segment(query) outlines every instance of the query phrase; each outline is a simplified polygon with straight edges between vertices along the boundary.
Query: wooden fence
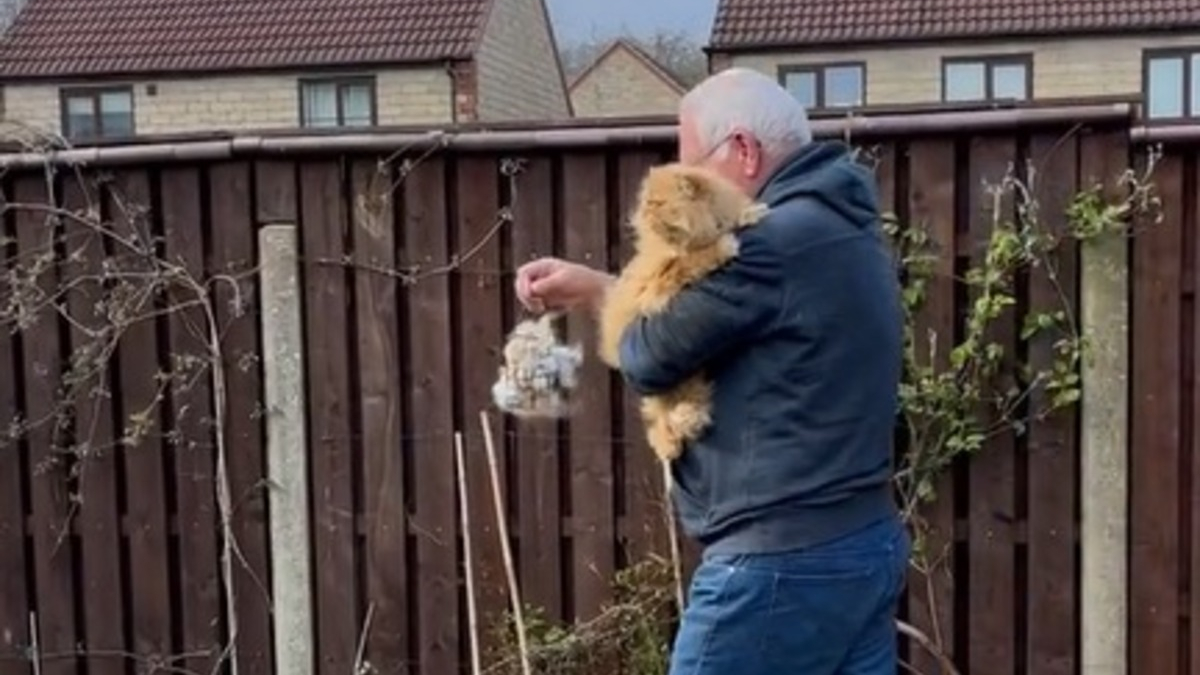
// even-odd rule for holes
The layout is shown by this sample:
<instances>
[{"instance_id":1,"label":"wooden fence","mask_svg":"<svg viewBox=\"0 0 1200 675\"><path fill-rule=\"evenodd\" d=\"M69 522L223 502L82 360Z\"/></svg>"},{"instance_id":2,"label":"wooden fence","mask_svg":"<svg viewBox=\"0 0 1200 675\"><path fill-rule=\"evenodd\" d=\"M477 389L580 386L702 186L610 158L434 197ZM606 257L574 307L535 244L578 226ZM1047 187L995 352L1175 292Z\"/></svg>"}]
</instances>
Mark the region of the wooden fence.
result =
<instances>
[{"instance_id":1,"label":"wooden fence","mask_svg":"<svg viewBox=\"0 0 1200 675\"><path fill-rule=\"evenodd\" d=\"M505 609L504 571L493 519L478 411L488 407L504 334L522 315L512 296L512 269L526 259L554 253L615 270L628 251L621 229L643 171L674 152L668 133L641 135L564 133L557 140L432 144L352 150L353 138L280 153L264 149L220 155L216 141L137 160L129 147L123 161L50 173L29 158L14 158L3 178L5 257L0 306L21 330L0 332L0 431L13 430L0 456L0 675L113 675L132 672L211 672L236 625L237 673L276 673L270 594L272 575L263 348L257 229L268 224L298 225L311 513L313 650L319 674L351 673L361 657L380 673L446 674L466 668L467 622L452 440L456 430L465 434L477 594L485 620ZM1081 672L1080 423L1073 411L996 440L974 462L956 468L929 517L953 553L949 574L914 580L901 615L927 630L936 622L961 669L972 675L1065 675ZM1170 143L1154 178L1164 203L1164 221L1132 240L1130 352L1129 382L1130 569L1128 629L1132 675L1184 675L1200 660L1193 580L1200 578L1194 424L1197 146ZM558 425L491 417L501 448L507 512L523 599L557 619L588 618L603 608L614 571L667 547L658 474L619 379L589 359L580 404L587 412ZM875 157L884 208L928 227L946 250L922 323L952 336L964 301L952 279L989 227L983 181L997 181L1013 166L1037 166L1041 212L1054 220L1078 190L1114 178L1143 155L1144 144L1130 142L1131 119L1116 113L1077 125L1069 112L986 129L987 113L961 117L962 129L926 116L865 129L851 140ZM1063 256L1063 291L1079 306L1078 255ZM566 329L572 339L591 340L590 320L573 316ZM1033 284L1020 300L1035 307L1055 290ZM218 345L223 383L202 367ZM904 653L926 674L938 670L907 644ZM236 546L226 571L223 514ZM224 420L216 416L214 393L226 401ZM114 236L95 232L100 221L111 222Z\"/></svg>"}]
</instances>

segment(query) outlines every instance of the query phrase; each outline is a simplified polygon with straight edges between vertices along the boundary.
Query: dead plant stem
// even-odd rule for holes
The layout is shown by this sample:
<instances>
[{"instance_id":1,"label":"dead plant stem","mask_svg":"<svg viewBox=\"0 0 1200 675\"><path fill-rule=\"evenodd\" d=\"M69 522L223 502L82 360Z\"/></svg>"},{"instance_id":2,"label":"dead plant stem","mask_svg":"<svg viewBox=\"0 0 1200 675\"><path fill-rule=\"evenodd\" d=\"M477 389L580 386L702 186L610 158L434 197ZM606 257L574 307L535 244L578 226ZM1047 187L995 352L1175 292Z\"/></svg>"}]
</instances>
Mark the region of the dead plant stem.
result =
<instances>
[{"instance_id":1,"label":"dead plant stem","mask_svg":"<svg viewBox=\"0 0 1200 675\"><path fill-rule=\"evenodd\" d=\"M481 671L477 599L474 582L474 563L470 514L464 447L461 432L455 432L454 443L459 500L459 507L463 541L464 569L469 629L469 640L472 675L480 675Z\"/></svg>"},{"instance_id":2,"label":"dead plant stem","mask_svg":"<svg viewBox=\"0 0 1200 675\"><path fill-rule=\"evenodd\" d=\"M507 525L507 517L500 482L500 473L497 465L496 452L489 421L486 410L481 410L479 414L485 442L494 502L498 536L500 541L514 619L516 628L523 675L532 675L521 596L517 583Z\"/></svg>"}]
</instances>

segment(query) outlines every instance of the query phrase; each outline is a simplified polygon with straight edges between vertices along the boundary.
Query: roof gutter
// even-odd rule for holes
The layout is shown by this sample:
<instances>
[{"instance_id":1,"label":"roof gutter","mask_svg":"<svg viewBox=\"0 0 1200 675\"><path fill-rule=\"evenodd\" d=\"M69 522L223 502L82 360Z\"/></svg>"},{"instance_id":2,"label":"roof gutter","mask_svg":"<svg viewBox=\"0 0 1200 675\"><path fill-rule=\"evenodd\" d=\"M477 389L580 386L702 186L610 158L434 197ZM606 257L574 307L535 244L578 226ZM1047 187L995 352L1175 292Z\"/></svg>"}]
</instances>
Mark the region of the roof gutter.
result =
<instances>
[{"instance_id":1,"label":"roof gutter","mask_svg":"<svg viewBox=\"0 0 1200 675\"><path fill-rule=\"evenodd\" d=\"M1200 124L1183 124L1179 125L1165 125L1161 126L1147 125L1140 125L1132 128L1130 133L1132 141L1142 143L1175 143L1200 141Z\"/></svg>"},{"instance_id":2,"label":"roof gutter","mask_svg":"<svg viewBox=\"0 0 1200 675\"><path fill-rule=\"evenodd\" d=\"M1074 30L1067 32L1050 30L1036 31L1007 30L1002 32L981 33L977 32L935 33L927 31L919 31L904 35L891 35L883 37L860 36L834 40L809 40L803 41L776 39L756 41L729 40L715 43L711 39L700 48L707 54L746 55L785 51L795 53L823 52L835 49L842 51L849 49L885 49L905 46L970 44L981 39L986 39L990 42L1007 41L1035 41L1050 38L1062 38L1072 40L1135 35L1142 36L1152 36L1178 34L1196 26L1195 21L1179 24L1142 26L1114 26Z\"/></svg>"},{"instance_id":3,"label":"roof gutter","mask_svg":"<svg viewBox=\"0 0 1200 675\"><path fill-rule=\"evenodd\" d=\"M508 152L565 148L628 146L675 143L676 125L665 123L623 126L532 129L369 133L275 136L247 135L218 140L154 143L145 145L96 147L0 154L0 169L35 168L50 164L90 165L123 165L143 163L213 161L250 157L353 153L394 152L398 149L423 150L438 147L463 151ZM901 114L814 120L812 126L815 137L853 139L860 137L943 135L948 131L975 132L1035 127L1127 122L1131 119L1133 108L1129 103L1111 103L1101 105Z\"/></svg>"}]
</instances>

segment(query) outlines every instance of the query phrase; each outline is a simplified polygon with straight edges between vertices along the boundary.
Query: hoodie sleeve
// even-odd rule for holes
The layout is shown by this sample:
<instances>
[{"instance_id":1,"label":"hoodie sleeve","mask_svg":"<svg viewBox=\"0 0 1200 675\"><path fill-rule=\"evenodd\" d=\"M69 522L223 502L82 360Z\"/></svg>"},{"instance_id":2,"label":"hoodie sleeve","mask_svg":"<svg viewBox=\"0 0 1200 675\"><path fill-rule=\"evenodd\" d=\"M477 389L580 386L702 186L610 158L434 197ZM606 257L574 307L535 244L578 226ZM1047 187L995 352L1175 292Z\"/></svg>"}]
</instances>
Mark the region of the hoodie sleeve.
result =
<instances>
[{"instance_id":1,"label":"hoodie sleeve","mask_svg":"<svg viewBox=\"0 0 1200 675\"><path fill-rule=\"evenodd\" d=\"M620 368L627 383L640 395L654 395L670 390L704 368L708 363L753 340L777 315L782 303L776 263L768 247L742 238L739 256L722 268L684 290L671 300L662 312L635 320L624 332L619 347Z\"/></svg>"}]
</instances>

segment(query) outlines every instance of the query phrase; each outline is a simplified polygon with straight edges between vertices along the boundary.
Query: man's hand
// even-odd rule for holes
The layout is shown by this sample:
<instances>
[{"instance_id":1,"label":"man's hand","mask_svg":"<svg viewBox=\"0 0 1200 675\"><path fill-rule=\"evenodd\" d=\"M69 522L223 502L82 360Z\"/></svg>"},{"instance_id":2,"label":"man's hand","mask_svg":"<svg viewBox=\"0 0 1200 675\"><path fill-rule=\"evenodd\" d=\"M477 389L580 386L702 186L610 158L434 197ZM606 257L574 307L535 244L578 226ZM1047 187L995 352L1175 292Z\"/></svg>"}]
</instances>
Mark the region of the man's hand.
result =
<instances>
[{"instance_id":1,"label":"man's hand","mask_svg":"<svg viewBox=\"0 0 1200 675\"><path fill-rule=\"evenodd\" d=\"M517 298L528 309L533 312L556 311L569 311L584 307L597 308L603 298L605 290L614 279L611 275L582 265L555 258L547 257L528 262L517 269L515 287Z\"/></svg>"}]
</instances>

